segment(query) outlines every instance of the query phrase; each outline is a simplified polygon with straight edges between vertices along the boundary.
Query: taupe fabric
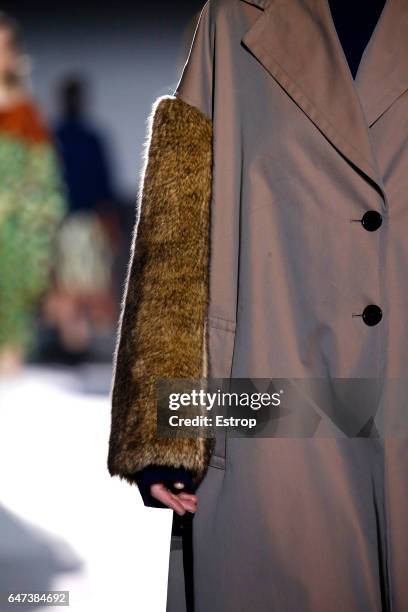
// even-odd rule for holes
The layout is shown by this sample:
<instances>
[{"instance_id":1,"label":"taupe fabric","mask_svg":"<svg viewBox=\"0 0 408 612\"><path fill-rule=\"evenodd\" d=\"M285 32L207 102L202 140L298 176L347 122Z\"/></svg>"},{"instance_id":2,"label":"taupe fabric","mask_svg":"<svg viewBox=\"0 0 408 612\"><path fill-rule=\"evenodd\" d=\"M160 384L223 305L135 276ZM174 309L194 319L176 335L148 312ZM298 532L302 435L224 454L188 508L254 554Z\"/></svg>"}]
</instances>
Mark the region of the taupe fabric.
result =
<instances>
[{"instance_id":1,"label":"taupe fabric","mask_svg":"<svg viewBox=\"0 0 408 612\"><path fill-rule=\"evenodd\" d=\"M408 367L408 295L406 275L408 260L408 0L388 0L361 62L355 83L345 60L326 0L210 0L204 7L187 64L175 94L204 113L213 121L213 190L211 208L209 335L210 375L217 377L406 377ZM403 439L348 439L336 438L251 440L227 438L221 445L199 490L199 510L194 520L195 612L321 612L371 612L384 611L403 612L408 609L408 585L404 575L408 551L408 480L408 442ZM381 306L384 317L378 325L367 327L360 315L368 303ZM381 211L383 222L378 231L367 232L359 221L367 210Z\"/></svg>"}]
</instances>

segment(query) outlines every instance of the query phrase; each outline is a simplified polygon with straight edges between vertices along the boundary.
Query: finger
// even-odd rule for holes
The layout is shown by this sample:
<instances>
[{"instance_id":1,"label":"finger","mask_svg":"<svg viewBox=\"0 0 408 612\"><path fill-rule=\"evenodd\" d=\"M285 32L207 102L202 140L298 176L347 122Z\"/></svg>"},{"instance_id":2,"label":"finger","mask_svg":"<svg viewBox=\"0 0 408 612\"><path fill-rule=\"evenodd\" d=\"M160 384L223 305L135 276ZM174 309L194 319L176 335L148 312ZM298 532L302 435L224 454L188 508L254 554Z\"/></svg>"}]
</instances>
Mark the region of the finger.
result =
<instances>
[{"instance_id":1,"label":"finger","mask_svg":"<svg viewBox=\"0 0 408 612\"><path fill-rule=\"evenodd\" d=\"M185 512L190 512L188 513L195 514L197 512L197 508L196 506L192 506L184 505L183 503L183 508Z\"/></svg>"},{"instance_id":2,"label":"finger","mask_svg":"<svg viewBox=\"0 0 408 612\"><path fill-rule=\"evenodd\" d=\"M164 485L160 483L161 484L156 484L151 486L151 492L152 496L156 498L158 500L166 505L168 505L169 501L173 501L173 497L171 493Z\"/></svg>"},{"instance_id":3,"label":"finger","mask_svg":"<svg viewBox=\"0 0 408 612\"><path fill-rule=\"evenodd\" d=\"M150 486L150 493L155 497L163 491L165 491L167 490L162 483L157 483Z\"/></svg>"},{"instance_id":4,"label":"finger","mask_svg":"<svg viewBox=\"0 0 408 612\"><path fill-rule=\"evenodd\" d=\"M170 493L171 497L172 496L173 500L179 502L177 503L181 503L182 506L185 511L193 512L194 513L197 509L197 505L196 501L187 499L184 499L180 496L183 494L175 494L171 492Z\"/></svg>"},{"instance_id":5,"label":"finger","mask_svg":"<svg viewBox=\"0 0 408 612\"><path fill-rule=\"evenodd\" d=\"M152 496L166 506L172 509L177 513L181 515L185 514L185 509L183 505L177 498L178 497L174 495L165 488L163 484L156 484L152 485L150 491Z\"/></svg>"},{"instance_id":6,"label":"finger","mask_svg":"<svg viewBox=\"0 0 408 612\"><path fill-rule=\"evenodd\" d=\"M177 494L177 496L179 499L183 499L191 501L195 503L197 503L197 496L193 494L191 494L184 492L180 492L182 493Z\"/></svg>"},{"instance_id":7,"label":"finger","mask_svg":"<svg viewBox=\"0 0 408 612\"><path fill-rule=\"evenodd\" d=\"M181 503L184 509L190 512L195 513L197 510L197 504L193 502L186 500L180 500Z\"/></svg>"}]
</instances>

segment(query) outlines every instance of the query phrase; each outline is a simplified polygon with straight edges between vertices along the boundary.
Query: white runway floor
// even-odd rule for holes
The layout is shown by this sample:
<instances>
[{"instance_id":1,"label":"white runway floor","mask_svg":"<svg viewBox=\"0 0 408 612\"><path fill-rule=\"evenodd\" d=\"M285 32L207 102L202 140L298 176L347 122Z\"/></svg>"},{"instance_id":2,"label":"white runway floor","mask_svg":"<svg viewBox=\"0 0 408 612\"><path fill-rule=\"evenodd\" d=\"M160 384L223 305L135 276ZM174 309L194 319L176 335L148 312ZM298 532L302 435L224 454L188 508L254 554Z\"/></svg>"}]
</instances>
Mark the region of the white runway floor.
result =
<instances>
[{"instance_id":1,"label":"white runway floor","mask_svg":"<svg viewBox=\"0 0 408 612\"><path fill-rule=\"evenodd\" d=\"M70 591L70 611L77 612L164 612L171 519L171 510L144 509L137 488L108 475L106 464L110 419L109 391L110 369L102 366L90 366L75 370L51 369L28 367L17 377L0 382L0 593L51 590ZM7 607L1 604L0 611L24 609L16 606ZM54 606L36 609L63 610Z\"/></svg>"}]
</instances>

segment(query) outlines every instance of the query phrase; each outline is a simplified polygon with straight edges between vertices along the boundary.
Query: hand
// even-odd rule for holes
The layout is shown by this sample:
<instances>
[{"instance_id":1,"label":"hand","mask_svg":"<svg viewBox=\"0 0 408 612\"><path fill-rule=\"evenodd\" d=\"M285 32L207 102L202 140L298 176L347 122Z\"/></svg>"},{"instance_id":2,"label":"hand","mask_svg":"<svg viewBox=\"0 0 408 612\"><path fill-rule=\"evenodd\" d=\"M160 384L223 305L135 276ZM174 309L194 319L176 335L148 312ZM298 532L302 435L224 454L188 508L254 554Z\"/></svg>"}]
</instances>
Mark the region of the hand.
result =
<instances>
[{"instance_id":1,"label":"hand","mask_svg":"<svg viewBox=\"0 0 408 612\"><path fill-rule=\"evenodd\" d=\"M162 483L152 484L150 488L150 494L156 499L166 506L174 511L181 516L187 512L195 513L197 509L197 496L181 491L184 487L184 483L174 483L174 488L180 490L180 493L174 494Z\"/></svg>"}]
</instances>

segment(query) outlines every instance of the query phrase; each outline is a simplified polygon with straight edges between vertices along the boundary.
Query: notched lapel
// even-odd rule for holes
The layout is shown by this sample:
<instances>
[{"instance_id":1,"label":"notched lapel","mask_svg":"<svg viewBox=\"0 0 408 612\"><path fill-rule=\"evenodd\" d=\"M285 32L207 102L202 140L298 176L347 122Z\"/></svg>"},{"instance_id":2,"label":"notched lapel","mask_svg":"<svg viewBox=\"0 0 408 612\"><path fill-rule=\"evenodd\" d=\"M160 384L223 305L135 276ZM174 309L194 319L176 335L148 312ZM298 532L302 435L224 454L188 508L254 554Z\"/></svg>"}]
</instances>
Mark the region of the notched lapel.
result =
<instances>
[{"instance_id":1,"label":"notched lapel","mask_svg":"<svg viewBox=\"0 0 408 612\"><path fill-rule=\"evenodd\" d=\"M387 0L376 29L363 55L356 78L356 85L366 116L369 127L408 89L408 2L404 0Z\"/></svg>"},{"instance_id":2,"label":"notched lapel","mask_svg":"<svg viewBox=\"0 0 408 612\"><path fill-rule=\"evenodd\" d=\"M328 140L354 165L373 181L385 197L369 137L368 128L361 104L343 51L334 26L327 0L270 0L264 10L242 39L244 45L280 84Z\"/></svg>"}]
</instances>

